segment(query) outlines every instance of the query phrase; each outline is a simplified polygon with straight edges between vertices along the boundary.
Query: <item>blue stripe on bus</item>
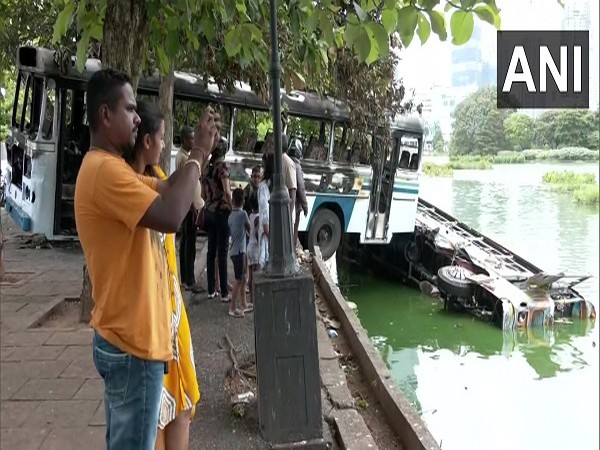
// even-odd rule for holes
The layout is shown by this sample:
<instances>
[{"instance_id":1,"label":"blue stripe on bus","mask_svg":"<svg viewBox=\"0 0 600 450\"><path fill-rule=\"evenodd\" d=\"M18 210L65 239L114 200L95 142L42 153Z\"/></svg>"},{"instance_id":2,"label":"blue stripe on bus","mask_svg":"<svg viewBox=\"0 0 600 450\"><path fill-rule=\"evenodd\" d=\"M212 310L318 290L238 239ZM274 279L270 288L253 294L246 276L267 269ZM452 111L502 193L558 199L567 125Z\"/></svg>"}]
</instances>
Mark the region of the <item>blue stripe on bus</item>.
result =
<instances>
[{"instance_id":1,"label":"blue stripe on bus","mask_svg":"<svg viewBox=\"0 0 600 450\"><path fill-rule=\"evenodd\" d=\"M403 193L414 194L418 194L418 189L410 189L404 188L394 187L393 192L396 193Z\"/></svg>"},{"instance_id":2,"label":"blue stripe on bus","mask_svg":"<svg viewBox=\"0 0 600 450\"><path fill-rule=\"evenodd\" d=\"M29 216L22 210L11 197L7 197L5 203L5 210L10 214L13 219L17 224L23 231L28 232L31 230L31 220Z\"/></svg>"},{"instance_id":3,"label":"blue stripe on bus","mask_svg":"<svg viewBox=\"0 0 600 450\"><path fill-rule=\"evenodd\" d=\"M315 193L315 199L307 227L310 228L315 211L322 205L326 203L333 203L338 205L342 210L344 218L344 232L348 230L349 223L357 197L353 196L337 196Z\"/></svg>"}]
</instances>

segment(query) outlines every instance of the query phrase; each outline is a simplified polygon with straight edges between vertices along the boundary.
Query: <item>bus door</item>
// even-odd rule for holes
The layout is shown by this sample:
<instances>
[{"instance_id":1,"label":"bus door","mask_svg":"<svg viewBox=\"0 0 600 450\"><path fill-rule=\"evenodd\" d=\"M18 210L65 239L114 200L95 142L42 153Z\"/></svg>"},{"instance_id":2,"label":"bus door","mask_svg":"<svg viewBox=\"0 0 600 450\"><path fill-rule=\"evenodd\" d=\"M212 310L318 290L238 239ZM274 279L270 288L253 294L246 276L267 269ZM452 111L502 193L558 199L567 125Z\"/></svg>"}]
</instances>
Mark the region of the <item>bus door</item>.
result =
<instances>
[{"instance_id":1,"label":"bus door","mask_svg":"<svg viewBox=\"0 0 600 450\"><path fill-rule=\"evenodd\" d=\"M371 188L366 230L365 237L365 242L380 243L387 242L388 229L389 225L389 216L394 186L394 182L399 154L399 142L397 138L391 137L389 142L385 143L387 139L380 135L375 135L373 139L373 150L372 169Z\"/></svg>"}]
</instances>

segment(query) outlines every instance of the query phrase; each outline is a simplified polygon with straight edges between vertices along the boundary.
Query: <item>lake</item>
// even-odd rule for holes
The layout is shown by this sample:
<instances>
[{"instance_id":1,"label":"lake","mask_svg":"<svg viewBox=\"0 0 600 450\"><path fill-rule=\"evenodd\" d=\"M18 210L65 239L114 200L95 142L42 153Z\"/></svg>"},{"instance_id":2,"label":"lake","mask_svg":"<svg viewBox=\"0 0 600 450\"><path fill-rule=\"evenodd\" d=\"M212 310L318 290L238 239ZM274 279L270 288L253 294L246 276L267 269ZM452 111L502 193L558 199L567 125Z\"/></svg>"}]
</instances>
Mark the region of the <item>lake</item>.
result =
<instances>
[{"instance_id":1,"label":"lake","mask_svg":"<svg viewBox=\"0 0 600 450\"><path fill-rule=\"evenodd\" d=\"M445 313L440 304L422 295L416 290L366 274L351 273L338 267L340 286L348 299L358 304L358 317L386 362L396 383L422 416L433 435L444 450L557 449L595 450L599 448L599 370L598 325L579 321L556 324L552 330L532 330L507 332L466 315ZM553 192L542 184L542 175L549 170L573 170L598 174L598 163L536 163L532 164L498 165L483 171L455 171L452 178L424 178L421 187L422 197L547 271L574 274L592 274L593 278L578 286L577 290L598 307L599 241L599 208L578 205L566 194Z\"/></svg>"}]
</instances>

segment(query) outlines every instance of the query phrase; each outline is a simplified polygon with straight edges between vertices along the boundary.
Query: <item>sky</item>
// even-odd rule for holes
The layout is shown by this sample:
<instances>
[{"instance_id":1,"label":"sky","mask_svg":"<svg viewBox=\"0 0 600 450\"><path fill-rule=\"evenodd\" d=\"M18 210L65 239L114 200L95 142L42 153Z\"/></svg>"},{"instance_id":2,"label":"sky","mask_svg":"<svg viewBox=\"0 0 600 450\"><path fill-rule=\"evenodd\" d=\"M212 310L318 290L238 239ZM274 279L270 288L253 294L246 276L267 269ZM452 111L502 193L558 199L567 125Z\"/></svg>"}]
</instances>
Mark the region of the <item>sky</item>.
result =
<instances>
[{"instance_id":1,"label":"sky","mask_svg":"<svg viewBox=\"0 0 600 450\"><path fill-rule=\"evenodd\" d=\"M420 91L434 84L445 85L449 83L450 73L450 60L452 45L450 35L446 42L440 42L436 34L431 33L429 40L422 47L419 39L415 37L408 49L402 50L400 56L402 60L399 65L399 74L404 80L405 86L409 89L414 88L418 95ZM563 14L563 10L557 0L497 0L496 4L501 9L502 30L560 30ZM483 46L490 50L484 53L495 60L495 50L496 31L494 27L476 18L481 23ZM590 4L590 12L593 27L598 31L599 11L599 0L588 0ZM597 51L598 42L593 42L590 38L590 47L596 46ZM598 67L590 67L590 70L598 71Z\"/></svg>"}]
</instances>

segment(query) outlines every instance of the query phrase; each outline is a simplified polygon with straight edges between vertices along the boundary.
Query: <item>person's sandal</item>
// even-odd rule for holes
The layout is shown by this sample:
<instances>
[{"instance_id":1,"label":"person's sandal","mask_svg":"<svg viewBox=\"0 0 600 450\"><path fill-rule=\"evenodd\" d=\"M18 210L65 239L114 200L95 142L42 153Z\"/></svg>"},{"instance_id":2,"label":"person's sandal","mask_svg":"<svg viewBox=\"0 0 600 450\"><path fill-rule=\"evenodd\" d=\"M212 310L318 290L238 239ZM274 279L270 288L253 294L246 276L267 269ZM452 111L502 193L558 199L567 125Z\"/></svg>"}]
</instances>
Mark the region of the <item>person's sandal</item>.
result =
<instances>
[{"instance_id":1,"label":"person's sandal","mask_svg":"<svg viewBox=\"0 0 600 450\"><path fill-rule=\"evenodd\" d=\"M253 312L253 308L254 309L252 304L248 305L243 311L244 313L248 313Z\"/></svg>"},{"instance_id":2,"label":"person's sandal","mask_svg":"<svg viewBox=\"0 0 600 450\"><path fill-rule=\"evenodd\" d=\"M230 317L239 318L243 318L244 316L244 312L238 309L234 310L236 311L232 311L230 310L229 309L228 314Z\"/></svg>"}]
</instances>

